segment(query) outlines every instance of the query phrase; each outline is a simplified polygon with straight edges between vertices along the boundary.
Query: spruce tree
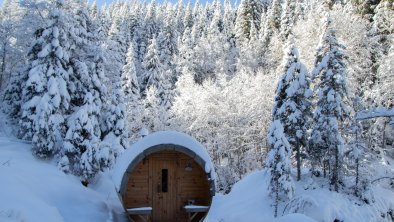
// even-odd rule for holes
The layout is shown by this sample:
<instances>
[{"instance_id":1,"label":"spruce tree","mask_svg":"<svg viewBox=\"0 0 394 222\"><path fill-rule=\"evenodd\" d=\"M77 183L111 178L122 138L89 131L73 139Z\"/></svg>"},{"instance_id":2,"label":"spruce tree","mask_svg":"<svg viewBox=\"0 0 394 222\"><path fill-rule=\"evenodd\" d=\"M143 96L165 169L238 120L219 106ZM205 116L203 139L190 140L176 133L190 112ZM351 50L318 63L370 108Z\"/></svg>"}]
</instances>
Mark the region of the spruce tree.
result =
<instances>
[{"instance_id":1,"label":"spruce tree","mask_svg":"<svg viewBox=\"0 0 394 222\"><path fill-rule=\"evenodd\" d=\"M274 120L280 120L284 128L284 134L293 149L296 153L297 169L297 180L300 180L301 176L301 149L307 145L307 134L309 118L311 118L311 98L312 92L310 89L310 77L306 68L300 61L299 54L292 40L290 40L287 45L283 62L282 76L279 81L276 91L275 104L272 112Z\"/></svg>"},{"instance_id":2,"label":"spruce tree","mask_svg":"<svg viewBox=\"0 0 394 222\"><path fill-rule=\"evenodd\" d=\"M152 38L150 44L148 47L146 55L144 58L143 65L145 72L143 76L143 78L141 82L142 86L142 90L143 92L147 89L152 86L154 86L158 89L157 84L159 84L159 81L160 75L163 75L163 66L160 59L160 54L157 41L156 42L156 38Z\"/></svg>"},{"instance_id":3,"label":"spruce tree","mask_svg":"<svg viewBox=\"0 0 394 222\"><path fill-rule=\"evenodd\" d=\"M68 118L68 129L65 136L61 158L59 162L59 168L68 173L69 172L81 177L82 181L88 183L96 174L101 168L99 159L101 158L99 154L99 148L101 133L99 125L100 113L101 112L99 103L89 91L84 98L83 105Z\"/></svg>"},{"instance_id":4,"label":"spruce tree","mask_svg":"<svg viewBox=\"0 0 394 222\"><path fill-rule=\"evenodd\" d=\"M134 46L136 42L132 42L129 47L126 59L126 63L124 67L123 66L122 77L121 81L123 92L125 97L125 101L126 109L128 120L127 124L129 125L129 137L133 140L139 137L138 132L141 127L142 109L139 83L138 83L135 65L135 61L136 59Z\"/></svg>"},{"instance_id":5,"label":"spruce tree","mask_svg":"<svg viewBox=\"0 0 394 222\"><path fill-rule=\"evenodd\" d=\"M124 102L124 95L121 86L120 81L114 85L113 94L105 117L106 129L108 131L104 132L103 138L107 136L107 135L112 133L118 142L119 140L120 145L126 148L127 144L127 140L128 134L127 124L126 120L127 120L126 108Z\"/></svg>"},{"instance_id":6,"label":"spruce tree","mask_svg":"<svg viewBox=\"0 0 394 222\"><path fill-rule=\"evenodd\" d=\"M295 22L295 14L296 2L293 0L286 0L284 4L283 12L280 21L280 33L282 40L282 41L286 41L290 34L291 34L292 28Z\"/></svg>"},{"instance_id":7,"label":"spruce tree","mask_svg":"<svg viewBox=\"0 0 394 222\"><path fill-rule=\"evenodd\" d=\"M10 81L8 85L5 90L3 100L5 106L3 107L3 111L12 119L16 120L20 118L21 113L22 91L22 85L23 81L26 81L26 71L21 71L15 73L11 75Z\"/></svg>"},{"instance_id":8,"label":"spruce tree","mask_svg":"<svg viewBox=\"0 0 394 222\"><path fill-rule=\"evenodd\" d=\"M328 17L324 23L323 33L321 39L316 56L315 67L312 74L315 79L319 79L316 84L314 94L317 102L313 117L313 125L309 149L309 153L315 165L322 162L329 165L330 186L331 184L337 192L339 189L340 175L342 167L344 140L342 135L349 114L346 66L344 62L345 58L343 51L344 46L338 43L332 24L332 20Z\"/></svg>"},{"instance_id":9,"label":"spruce tree","mask_svg":"<svg viewBox=\"0 0 394 222\"><path fill-rule=\"evenodd\" d=\"M282 196L284 196L287 198L291 198L294 192L294 184L292 178L290 174L291 166L291 154L292 150L284 134L284 130L279 120L274 120L270 128L267 136L268 144L270 145L271 149L267 155L266 164L270 174L270 179L269 190L274 199L274 216L277 217L278 213L278 208L279 202Z\"/></svg>"},{"instance_id":10,"label":"spruce tree","mask_svg":"<svg viewBox=\"0 0 394 222\"><path fill-rule=\"evenodd\" d=\"M22 98L23 103L22 107L21 130L24 139L32 139L34 155L44 158L48 158L54 155L59 149L59 142L64 134L64 115L67 111L69 107L70 96L67 87L69 76L69 56L68 52L70 45L68 37L69 28L64 13L62 1L54 2L54 7L50 15L50 25L43 30L40 36L32 48L30 62L29 60L28 78L24 86Z\"/></svg>"}]
</instances>

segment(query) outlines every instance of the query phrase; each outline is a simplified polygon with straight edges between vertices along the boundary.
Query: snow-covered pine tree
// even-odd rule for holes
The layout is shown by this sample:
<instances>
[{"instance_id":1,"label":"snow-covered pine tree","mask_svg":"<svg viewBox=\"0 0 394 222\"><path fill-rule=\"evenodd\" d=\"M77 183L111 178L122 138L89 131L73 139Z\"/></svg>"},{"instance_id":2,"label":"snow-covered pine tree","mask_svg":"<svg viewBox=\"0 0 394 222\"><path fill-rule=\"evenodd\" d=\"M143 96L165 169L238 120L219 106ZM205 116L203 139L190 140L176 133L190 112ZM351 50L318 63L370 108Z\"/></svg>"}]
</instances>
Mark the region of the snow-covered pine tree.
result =
<instances>
[{"instance_id":1,"label":"snow-covered pine tree","mask_svg":"<svg viewBox=\"0 0 394 222\"><path fill-rule=\"evenodd\" d=\"M135 64L135 42L132 42L129 47L128 50L126 57L126 63L123 67L121 80L123 92L125 96L126 100L128 100L130 96L131 97L135 98L139 98L139 84L138 84L136 71Z\"/></svg>"},{"instance_id":2,"label":"snow-covered pine tree","mask_svg":"<svg viewBox=\"0 0 394 222\"><path fill-rule=\"evenodd\" d=\"M22 71L12 74L8 85L5 90L3 100L4 108L3 106L3 110L10 118L15 120L19 119L21 113L22 91L22 82L27 80L26 79L26 71Z\"/></svg>"},{"instance_id":3,"label":"snow-covered pine tree","mask_svg":"<svg viewBox=\"0 0 394 222\"><path fill-rule=\"evenodd\" d=\"M116 17L111 26L109 31L107 44L106 49L107 47L107 52L106 59L109 61L106 63L106 74L109 80L114 80L120 76L122 68L125 63L125 59L127 47L126 42L126 33L124 33L124 29L121 28L122 24L121 18Z\"/></svg>"},{"instance_id":4,"label":"snow-covered pine tree","mask_svg":"<svg viewBox=\"0 0 394 222\"><path fill-rule=\"evenodd\" d=\"M282 41L286 41L290 34L291 34L292 28L294 24L295 20L295 12L296 4L299 4L295 2L297 1L291 0L286 0L283 5L284 6L282 15L280 21L280 33L282 40Z\"/></svg>"},{"instance_id":5,"label":"snow-covered pine tree","mask_svg":"<svg viewBox=\"0 0 394 222\"><path fill-rule=\"evenodd\" d=\"M242 0L238 8L235 23L235 36L237 40L237 44L240 46L245 43L248 39L250 35L250 31L252 19L252 15L250 13L250 9L248 4L248 0Z\"/></svg>"},{"instance_id":6,"label":"snow-covered pine tree","mask_svg":"<svg viewBox=\"0 0 394 222\"><path fill-rule=\"evenodd\" d=\"M186 9L184 13L183 22L182 20L183 26L183 31L188 28L191 29L193 25L194 21L193 12L191 4L191 2L188 2ZM178 29L179 32L182 29Z\"/></svg>"},{"instance_id":7,"label":"snow-covered pine tree","mask_svg":"<svg viewBox=\"0 0 394 222\"><path fill-rule=\"evenodd\" d=\"M120 145L125 148L128 142L127 139L128 136L126 108L124 102L124 96L120 82L117 82L113 89L113 94L105 117L106 121L105 120L107 130L102 137L104 137L111 133L116 137L116 141L119 141Z\"/></svg>"},{"instance_id":8,"label":"snow-covered pine tree","mask_svg":"<svg viewBox=\"0 0 394 222\"><path fill-rule=\"evenodd\" d=\"M268 11L267 28L268 29L270 30L269 33L278 32L280 31L281 23L282 7L281 0L273 0L271 5Z\"/></svg>"},{"instance_id":9,"label":"snow-covered pine tree","mask_svg":"<svg viewBox=\"0 0 394 222\"><path fill-rule=\"evenodd\" d=\"M125 103L128 121L127 122L129 130L129 138L133 141L139 137L138 133L142 126L142 108L140 92L139 84L137 78L135 64L136 57L135 56L135 43L134 41L130 44L126 58L126 63L124 67L123 66L121 81L123 91L125 100Z\"/></svg>"},{"instance_id":10,"label":"snow-covered pine tree","mask_svg":"<svg viewBox=\"0 0 394 222\"><path fill-rule=\"evenodd\" d=\"M300 61L300 57L297 49L294 44L293 38L290 38L286 47L283 63L282 75L278 83L278 86L276 90L275 104L272 112L273 120L280 120L280 121L284 128L284 134L293 149L296 153L297 171L297 180L300 180L301 176L301 149L306 147L307 143L307 133L309 120L312 116L311 109L311 101L312 92L310 88L310 76L305 66Z\"/></svg>"},{"instance_id":11,"label":"snow-covered pine tree","mask_svg":"<svg viewBox=\"0 0 394 222\"><path fill-rule=\"evenodd\" d=\"M146 128L151 132L159 131L161 130L165 130L166 128L168 117L167 112L161 104L161 101L159 93L155 86L152 86L147 89L146 96L144 100L144 106L145 110L144 115L142 121Z\"/></svg>"},{"instance_id":12,"label":"snow-covered pine tree","mask_svg":"<svg viewBox=\"0 0 394 222\"><path fill-rule=\"evenodd\" d=\"M143 94L149 87L154 86L158 89L157 84L159 84L159 81L160 75L163 75L163 65L161 64L159 48L158 49L158 44L156 40L156 38L151 39L151 40L147 50L147 52L144 58L143 65L145 72L143 76L141 77L144 78L140 81Z\"/></svg>"},{"instance_id":13,"label":"snow-covered pine tree","mask_svg":"<svg viewBox=\"0 0 394 222\"><path fill-rule=\"evenodd\" d=\"M90 179L92 179L101 168L100 161L101 157L99 151L101 133L99 124L100 106L99 101L95 100L95 97L89 91L84 98L83 105L68 118L68 129L64 139L64 142L60 160L58 164L60 169L68 173L72 173L81 177L82 181L88 183Z\"/></svg>"},{"instance_id":14,"label":"snow-covered pine tree","mask_svg":"<svg viewBox=\"0 0 394 222\"><path fill-rule=\"evenodd\" d=\"M57 152L59 144L64 133L64 120L63 118L69 107L70 96L67 87L69 76L69 57L68 52L70 45L68 38L68 27L65 18L62 1L58 1L54 3L52 11L49 18L50 25L41 31L41 35L32 48L28 71L28 79L24 87L22 99L23 103L22 107L21 130L24 139L32 139L34 155L44 158L48 158L52 156Z\"/></svg>"},{"instance_id":15,"label":"snow-covered pine tree","mask_svg":"<svg viewBox=\"0 0 394 222\"><path fill-rule=\"evenodd\" d=\"M267 137L268 143L271 147L266 160L266 167L268 168L270 175L270 181L269 190L274 199L274 216L277 217L278 213L278 206L280 201L284 199L281 198L291 198L294 193L294 184L290 173L291 167L291 156L292 152L291 147L286 138L284 134L284 130L279 120L274 120L268 133Z\"/></svg>"},{"instance_id":16,"label":"snow-covered pine tree","mask_svg":"<svg viewBox=\"0 0 394 222\"><path fill-rule=\"evenodd\" d=\"M176 82L177 78L175 72L174 57L178 52L177 46L177 42L178 34L174 27L175 22L172 14L170 10L164 19L163 26L164 26L158 35L157 39L157 43L159 47L160 57L160 61L163 66L163 69L169 74L168 76L172 85Z\"/></svg>"},{"instance_id":17,"label":"snow-covered pine tree","mask_svg":"<svg viewBox=\"0 0 394 222\"><path fill-rule=\"evenodd\" d=\"M144 28L144 37L145 41L147 41L157 36L157 31L159 30L158 25L158 21L156 20L157 16L157 8L156 3L154 0L150 2L147 8L147 9L144 20L145 25Z\"/></svg>"},{"instance_id":18,"label":"snow-covered pine tree","mask_svg":"<svg viewBox=\"0 0 394 222\"><path fill-rule=\"evenodd\" d=\"M347 83L346 66L344 62L345 56L343 52L344 46L338 43L332 23L331 19L328 15L324 22L323 32L316 56L315 65L312 75L314 79L320 78L316 84L314 92L317 103L313 115L313 126L311 134L310 143L308 151L312 159L312 162L315 167L318 163L327 163L329 168L330 183L334 188L335 192L339 190L340 177L342 166L344 140L342 136L350 111L348 103L348 94Z\"/></svg>"}]
</instances>

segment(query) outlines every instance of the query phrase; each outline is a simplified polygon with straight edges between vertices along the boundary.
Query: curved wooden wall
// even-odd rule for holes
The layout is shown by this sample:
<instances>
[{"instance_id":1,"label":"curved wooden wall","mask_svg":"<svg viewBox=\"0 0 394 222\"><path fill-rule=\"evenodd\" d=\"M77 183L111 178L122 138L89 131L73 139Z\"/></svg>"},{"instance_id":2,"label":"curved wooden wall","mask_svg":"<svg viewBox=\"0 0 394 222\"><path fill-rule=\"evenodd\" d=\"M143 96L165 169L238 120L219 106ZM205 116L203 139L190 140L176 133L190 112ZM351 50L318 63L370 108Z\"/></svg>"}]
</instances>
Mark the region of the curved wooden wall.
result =
<instances>
[{"instance_id":1,"label":"curved wooden wall","mask_svg":"<svg viewBox=\"0 0 394 222\"><path fill-rule=\"evenodd\" d=\"M199 205L210 206L212 199L208 177L204 170L194 159L183 153L171 150L164 150L150 154L136 165L128 177L127 187L122 197L124 202L125 208L153 207L151 221L170 222L178 221L180 222L187 221L187 214L183 208L191 199L195 205ZM164 182L162 176L167 174L167 191L163 192L162 182ZM186 170L191 164L192 170ZM163 170L168 172L163 175Z\"/></svg>"}]
</instances>

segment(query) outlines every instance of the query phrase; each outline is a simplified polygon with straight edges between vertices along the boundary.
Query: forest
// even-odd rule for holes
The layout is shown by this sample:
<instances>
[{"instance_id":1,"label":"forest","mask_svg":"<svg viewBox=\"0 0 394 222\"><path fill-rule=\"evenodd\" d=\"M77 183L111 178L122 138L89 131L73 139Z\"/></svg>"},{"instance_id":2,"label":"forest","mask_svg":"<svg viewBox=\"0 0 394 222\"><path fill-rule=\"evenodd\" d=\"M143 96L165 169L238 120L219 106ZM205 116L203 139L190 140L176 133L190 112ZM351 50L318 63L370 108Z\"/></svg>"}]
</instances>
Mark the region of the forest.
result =
<instances>
[{"instance_id":1,"label":"forest","mask_svg":"<svg viewBox=\"0 0 394 222\"><path fill-rule=\"evenodd\" d=\"M101 7L83 0L27 0L21 1L5 0L0 13L0 84L2 108L15 125L15 133L21 140L31 142L33 155L41 159L54 160L62 171L76 175L87 184L101 171L112 166L124 149L140 138L140 129L146 129L150 132L169 130L184 132L194 137L206 147L216 167L218 191L227 194L234 184L250 172L267 167L271 173L271 190L278 201L282 195L290 198L294 190L292 179L301 180L303 169L309 169L308 174L321 179L334 191L349 193L368 201L364 195L377 174L376 163L392 166L394 155L394 135L392 115L362 120L356 118L358 112L379 108L392 109L394 96L394 2L390 0L242 0L235 5L228 0L209 3L163 2L118 1Z\"/></svg>"}]
</instances>

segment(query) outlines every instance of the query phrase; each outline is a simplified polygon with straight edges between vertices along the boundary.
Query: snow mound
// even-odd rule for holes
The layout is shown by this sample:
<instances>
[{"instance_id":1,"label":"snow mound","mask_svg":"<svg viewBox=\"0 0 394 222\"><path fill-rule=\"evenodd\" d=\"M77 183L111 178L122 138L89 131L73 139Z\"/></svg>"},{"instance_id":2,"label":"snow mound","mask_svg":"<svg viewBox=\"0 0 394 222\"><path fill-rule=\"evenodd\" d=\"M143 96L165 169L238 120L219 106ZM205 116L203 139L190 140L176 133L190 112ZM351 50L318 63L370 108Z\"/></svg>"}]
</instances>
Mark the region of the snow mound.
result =
<instances>
[{"instance_id":1,"label":"snow mound","mask_svg":"<svg viewBox=\"0 0 394 222\"><path fill-rule=\"evenodd\" d=\"M123 176L132 160L149 148L157 145L164 144L169 144L182 146L188 149L204 160L205 164L204 168L209 171L211 178L215 178L214 168L209 155L204 147L196 140L190 136L186 134L178 132L172 131L162 131L150 134L141 139L126 149L123 153L118 159L113 170L112 178L114 182L116 189L120 190L122 180Z\"/></svg>"},{"instance_id":2,"label":"snow mound","mask_svg":"<svg viewBox=\"0 0 394 222\"><path fill-rule=\"evenodd\" d=\"M273 215L273 209L271 206L271 200L268 196L268 187L269 179L267 171L260 171L258 172L254 172L249 175L234 185L232 191L227 195L218 195L214 196L213 202L209 212L205 221L208 222L227 222L238 221L259 222L263 221L270 222L268 221L277 222L295 222L299 221L308 222L313 222L314 220L307 217L308 216L297 214L291 214L275 219Z\"/></svg>"},{"instance_id":3,"label":"snow mound","mask_svg":"<svg viewBox=\"0 0 394 222\"><path fill-rule=\"evenodd\" d=\"M0 221L17 221L32 222L51 221L55 222L70 221L107 221L112 220L112 214L104 198L97 192L89 188L82 186L78 178L74 176L64 174L53 164L38 160L31 155L30 145L14 141L4 137L0 137Z\"/></svg>"},{"instance_id":4,"label":"snow mound","mask_svg":"<svg viewBox=\"0 0 394 222\"><path fill-rule=\"evenodd\" d=\"M336 220L349 222L375 222L392 221L388 213L390 213L388 208L393 209L394 205L394 192L381 186L374 186L370 192L373 197L373 203L367 204L352 195L331 191L326 188L322 188L316 185L311 185L311 178L304 177L303 180L295 182L296 186L296 192L294 197L290 201L279 204L278 218L274 218L274 210L272 206L272 200L268 192L269 176L266 170L257 172L253 172L234 185L233 190L227 195L219 195L214 196L212 205L205 221L208 222L227 222L238 221L259 222L263 221L268 222L313 222L317 221L326 222L331 222Z\"/></svg>"}]
</instances>

